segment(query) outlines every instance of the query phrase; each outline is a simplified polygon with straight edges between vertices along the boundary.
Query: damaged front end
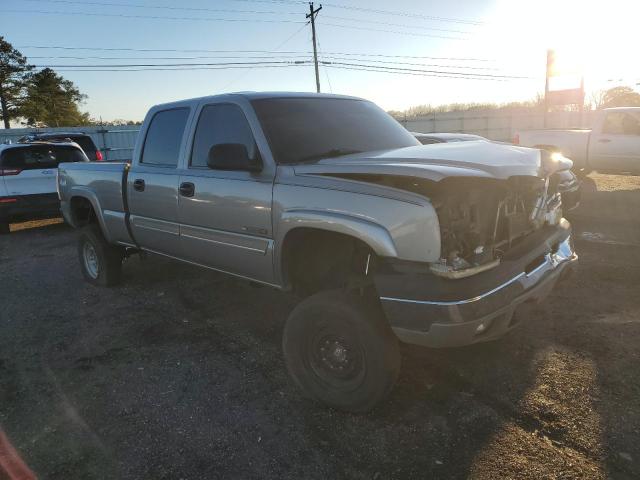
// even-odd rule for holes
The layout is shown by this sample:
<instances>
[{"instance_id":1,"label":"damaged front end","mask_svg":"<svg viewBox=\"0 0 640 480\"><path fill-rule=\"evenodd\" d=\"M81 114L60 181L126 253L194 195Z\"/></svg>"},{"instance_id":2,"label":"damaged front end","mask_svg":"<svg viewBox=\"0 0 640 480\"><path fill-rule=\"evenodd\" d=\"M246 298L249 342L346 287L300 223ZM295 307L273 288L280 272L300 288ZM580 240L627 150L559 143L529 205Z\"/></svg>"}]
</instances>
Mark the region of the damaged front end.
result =
<instances>
[{"instance_id":1,"label":"damaged front end","mask_svg":"<svg viewBox=\"0 0 640 480\"><path fill-rule=\"evenodd\" d=\"M524 238L546 225L558 225L562 218L562 189L567 183L566 171L570 164L555 162L543 153L543 163L544 175L540 177L526 176L514 176L505 180L481 178L455 177L445 179L431 186L429 196L438 214L441 230L441 259L429 267L433 274L446 278L455 279L468 277L491 269L499 265L502 257Z\"/></svg>"}]
</instances>

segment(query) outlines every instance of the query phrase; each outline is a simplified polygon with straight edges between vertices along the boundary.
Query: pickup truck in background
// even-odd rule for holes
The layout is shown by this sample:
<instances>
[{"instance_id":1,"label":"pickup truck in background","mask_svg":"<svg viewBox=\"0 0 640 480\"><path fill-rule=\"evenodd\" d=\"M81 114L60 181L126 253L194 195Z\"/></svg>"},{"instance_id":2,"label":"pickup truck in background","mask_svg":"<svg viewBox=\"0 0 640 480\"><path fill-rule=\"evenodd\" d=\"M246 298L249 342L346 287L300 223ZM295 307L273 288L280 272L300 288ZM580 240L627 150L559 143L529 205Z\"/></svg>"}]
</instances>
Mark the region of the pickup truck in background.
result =
<instances>
[{"instance_id":1,"label":"pickup truck in background","mask_svg":"<svg viewBox=\"0 0 640 480\"><path fill-rule=\"evenodd\" d=\"M58 179L62 210L67 222L80 229L78 255L84 278L96 285L114 285L119 279L124 257L136 252L151 252L295 293L302 299L284 324L283 347L287 367L295 382L307 395L332 407L358 412L369 410L389 393L401 367L398 340L430 347L458 346L497 339L524 319L514 313L525 301L542 300L576 260L569 223L563 218L560 188L572 163L543 151L482 141L422 145L406 129L373 103L358 98L333 95L281 93L242 93L198 98L153 107L146 116L131 163L61 164Z\"/></svg>"},{"instance_id":2,"label":"pickup truck in background","mask_svg":"<svg viewBox=\"0 0 640 480\"><path fill-rule=\"evenodd\" d=\"M585 175L594 170L615 173L640 173L640 107L619 107L605 109L597 112L596 120L592 129L577 129L561 130L557 129L527 130L517 132L514 138L514 143L524 146L546 149L547 151L560 153L574 162L574 170Z\"/></svg>"}]
</instances>

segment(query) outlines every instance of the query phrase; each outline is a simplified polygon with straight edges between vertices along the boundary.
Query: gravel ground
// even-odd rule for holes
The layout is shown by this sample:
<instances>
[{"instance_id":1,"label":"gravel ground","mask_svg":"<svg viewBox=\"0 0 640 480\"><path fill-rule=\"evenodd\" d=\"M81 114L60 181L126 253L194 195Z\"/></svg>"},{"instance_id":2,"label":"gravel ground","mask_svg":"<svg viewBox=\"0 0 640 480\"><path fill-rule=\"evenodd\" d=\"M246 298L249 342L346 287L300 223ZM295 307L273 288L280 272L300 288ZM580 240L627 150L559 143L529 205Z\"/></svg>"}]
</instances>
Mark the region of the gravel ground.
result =
<instances>
[{"instance_id":1,"label":"gravel ground","mask_svg":"<svg viewBox=\"0 0 640 480\"><path fill-rule=\"evenodd\" d=\"M403 372L389 400L370 414L359 416L324 409L302 398L286 374L280 349L283 322L295 301L288 295L218 274L158 258L128 259L123 286L102 290L83 282L78 264L74 232L58 221L12 225L13 232L0 240L0 425L28 465L43 479L353 478L362 479L417 478L640 479L640 220L640 177L593 175L586 180L583 205L570 217L576 230L576 245L581 257L577 274L558 286L546 303L528 308L522 327L498 342L468 348L436 351L403 345Z\"/></svg>"}]
</instances>

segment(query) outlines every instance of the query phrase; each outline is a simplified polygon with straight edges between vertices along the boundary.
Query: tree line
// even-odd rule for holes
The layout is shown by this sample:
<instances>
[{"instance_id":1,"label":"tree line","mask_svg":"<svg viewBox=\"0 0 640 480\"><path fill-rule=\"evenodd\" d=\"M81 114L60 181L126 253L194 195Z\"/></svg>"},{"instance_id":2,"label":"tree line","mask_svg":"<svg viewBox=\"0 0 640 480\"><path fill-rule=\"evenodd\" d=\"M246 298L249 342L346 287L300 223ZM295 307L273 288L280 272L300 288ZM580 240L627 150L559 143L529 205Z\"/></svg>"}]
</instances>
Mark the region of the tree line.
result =
<instances>
[{"instance_id":1,"label":"tree line","mask_svg":"<svg viewBox=\"0 0 640 480\"><path fill-rule=\"evenodd\" d=\"M0 35L0 117L4 124L4 128L9 129L11 120L18 121L26 126L49 127L58 127L88 125L94 123L87 112L80 112L80 104L87 98L72 82L57 74L54 70L47 68L38 71L28 63L27 58Z\"/></svg>"}]
</instances>

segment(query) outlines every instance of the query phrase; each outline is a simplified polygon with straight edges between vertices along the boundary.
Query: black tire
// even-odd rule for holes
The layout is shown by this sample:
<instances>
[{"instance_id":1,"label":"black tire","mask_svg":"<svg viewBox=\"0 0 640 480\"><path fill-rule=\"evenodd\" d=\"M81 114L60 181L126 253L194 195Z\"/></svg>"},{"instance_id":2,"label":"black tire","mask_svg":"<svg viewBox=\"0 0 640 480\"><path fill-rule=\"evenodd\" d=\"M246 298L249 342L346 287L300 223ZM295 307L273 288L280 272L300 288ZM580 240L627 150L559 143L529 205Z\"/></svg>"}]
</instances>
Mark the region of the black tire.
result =
<instances>
[{"instance_id":1,"label":"black tire","mask_svg":"<svg viewBox=\"0 0 640 480\"><path fill-rule=\"evenodd\" d=\"M0 234L9 234L10 232L10 226L8 221L3 219L0 219Z\"/></svg>"},{"instance_id":2,"label":"black tire","mask_svg":"<svg viewBox=\"0 0 640 480\"><path fill-rule=\"evenodd\" d=\"M123 253L122 249L107 243L98 225L94 224L82 228L80 232L78 244L78 255L83 275L88 282L98 286L112 286L119 283L121 276Z\"/></svg>"},{"instance_id":3,"label":"black tire","mask_svg":"<svg viewBox=\"0 0 640 480\"><path fill-rule=\"evenodd\" d=\"M394 385L399 373L401 361L397 339L388 324L376 299L368 297L362 297L342 291L326 291L314 295L301 302L290 315L285 326L283 338L283 348L286 365L293 379L307 396L334 408L354 412L365 412L371 409L388 395Z\"/></svg>"}]
</instances>

